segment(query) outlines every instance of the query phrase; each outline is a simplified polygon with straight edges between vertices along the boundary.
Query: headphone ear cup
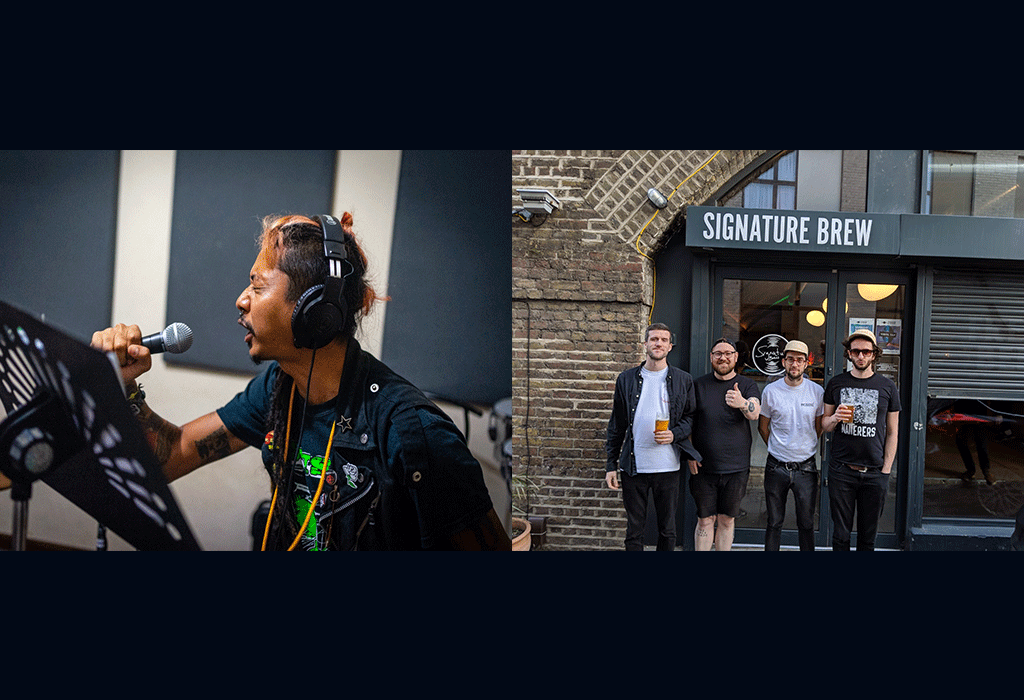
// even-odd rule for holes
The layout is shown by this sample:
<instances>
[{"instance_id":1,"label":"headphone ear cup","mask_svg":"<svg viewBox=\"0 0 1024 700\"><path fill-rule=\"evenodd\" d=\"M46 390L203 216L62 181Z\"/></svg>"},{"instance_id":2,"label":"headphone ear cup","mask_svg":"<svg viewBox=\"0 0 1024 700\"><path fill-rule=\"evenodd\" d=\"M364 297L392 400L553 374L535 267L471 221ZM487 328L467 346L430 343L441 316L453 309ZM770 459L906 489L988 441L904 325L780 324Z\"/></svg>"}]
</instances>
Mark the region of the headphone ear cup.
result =
<instances>
[{"instance_id":1,"label":"headphone ear cup","mask_svg":"<svg viewBox=\"0 0 1024 700\"><path fill-rule=\"evenodd\" d=\"M294 346L301 348L318 349L328 344L340 332L344 317L343 311L338 306L323 299L324 285L316 285L305 291L296 303L291 322Z\"/></svg>"}]
</instances>

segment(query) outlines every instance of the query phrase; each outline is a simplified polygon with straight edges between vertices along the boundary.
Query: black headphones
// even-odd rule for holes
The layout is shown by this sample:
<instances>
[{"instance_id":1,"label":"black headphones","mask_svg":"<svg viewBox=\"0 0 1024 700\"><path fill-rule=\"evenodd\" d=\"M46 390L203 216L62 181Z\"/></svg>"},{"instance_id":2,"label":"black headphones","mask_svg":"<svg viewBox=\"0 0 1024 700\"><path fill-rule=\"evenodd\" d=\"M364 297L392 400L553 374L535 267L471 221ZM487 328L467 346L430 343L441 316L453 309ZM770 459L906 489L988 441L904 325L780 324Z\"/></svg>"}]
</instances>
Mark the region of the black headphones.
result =
<instances>
[{"instance_id":1,"label":"black headphones","mask_svg":"<svg viewBox=\"0 0 1024 700\"><path fill-rule=\"evenodd\" d=\"M329 344L342 329L347 315L347 306L343 297L344 279L354 270L347 259L345 244L345 233L339 221L329 214L311 218L320 224L324 238L324 254L328 263L328 273L325 283L316 285L306 290L297 301L291 320L294 345L299 348L317 349ZM343 271L346 264L349 272Z\"/></svg>"}]
</instances>

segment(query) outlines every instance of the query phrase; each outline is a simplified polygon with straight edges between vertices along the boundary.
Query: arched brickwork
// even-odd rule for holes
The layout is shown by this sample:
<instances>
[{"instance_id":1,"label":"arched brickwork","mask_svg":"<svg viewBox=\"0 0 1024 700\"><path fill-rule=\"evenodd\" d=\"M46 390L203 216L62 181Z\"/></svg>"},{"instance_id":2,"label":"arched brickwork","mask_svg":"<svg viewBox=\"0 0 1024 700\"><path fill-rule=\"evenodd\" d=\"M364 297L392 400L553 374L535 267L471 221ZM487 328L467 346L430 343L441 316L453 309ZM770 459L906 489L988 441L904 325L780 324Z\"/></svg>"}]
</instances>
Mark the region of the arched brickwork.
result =
<instances>
[{"instance_id":1,"label":"arched brickwork","mask_svg":"<svg viewBox=\"0 0 1024 700\"><path fill-rule=\"evenodd\" d=\"M512 151L512 210L522 204L515 190L520 187L547 188L563 205L535 226L513 215L512 238L513 356L513 474L531 481L526 499L514 499L514 507L547 519L546 549L621 549L625 523L620 495L604 487L605 435L617 373L642 360L640 341L653 297L653 261L673 223L690 204L704 204L722 185L753 163L765 151L663 150L587 151ZM658 211L647 200L647 190L654 187L670 198L667 208Z\"/></svg>"}]
</instances>

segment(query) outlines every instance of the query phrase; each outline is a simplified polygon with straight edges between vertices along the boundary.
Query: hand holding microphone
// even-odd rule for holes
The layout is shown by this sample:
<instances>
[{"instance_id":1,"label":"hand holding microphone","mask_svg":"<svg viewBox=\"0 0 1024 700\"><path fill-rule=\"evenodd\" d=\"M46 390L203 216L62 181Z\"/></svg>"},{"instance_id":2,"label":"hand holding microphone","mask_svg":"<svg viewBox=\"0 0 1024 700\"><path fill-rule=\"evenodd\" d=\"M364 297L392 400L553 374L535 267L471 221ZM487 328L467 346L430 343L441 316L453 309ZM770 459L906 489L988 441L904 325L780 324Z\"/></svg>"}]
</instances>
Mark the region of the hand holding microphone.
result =
<instances>
[{"instance_id":1,"label":"hand holding microphone","mask_svg":"<svg viewBox=\"0 0 1024 700\"><path fill-rule=\"evenodd\" d=\"M185 352L192 345L193 337L191 329L183 323L172 323L160 333L150 335L143 338L141 344L148 348L152 353L168 352L175 353Z\"/></svg>"},{"instance_id":2,"label":"hand holding microphone","mask_svg":"<svg viewBox=\"0 0 1024 700\"><path fill-rule=\"evenodd\" d=\"M176 323L170 325L161 333L149 335L143 338L141 331L137 325L118 324L110 328L94 333L91 342L91 346L104 352L113 352L122 370L122 376L126 384L135 380L150 369L152 365L151 353L165 352L182 353L192 345L192 331L184 324Z\"/></svg>"}]
</instances>

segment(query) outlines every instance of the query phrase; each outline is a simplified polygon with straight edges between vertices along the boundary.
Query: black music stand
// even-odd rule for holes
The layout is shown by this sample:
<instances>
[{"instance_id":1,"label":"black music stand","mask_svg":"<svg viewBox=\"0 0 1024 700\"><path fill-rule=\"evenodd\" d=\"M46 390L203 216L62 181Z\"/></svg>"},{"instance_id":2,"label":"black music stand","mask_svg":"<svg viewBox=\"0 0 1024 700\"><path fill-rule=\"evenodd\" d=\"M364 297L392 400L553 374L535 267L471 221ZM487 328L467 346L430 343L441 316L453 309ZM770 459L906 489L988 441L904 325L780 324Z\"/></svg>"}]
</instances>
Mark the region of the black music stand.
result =
<instances>
[{"instance_id":1,"label":"black music stand","mask_svg":"<svg viewBox=\"0 0 1024 700\"><path fill-rule=\"evenodd\" d=\"M196 550L200 549L168 486L161 469L125 399L120 372L112 358L0 300L0 400L8 414L0 424L0 470L11 479L14 514L13 549L24 549L28 507L33 481L41 480L139 550Z\"/></svg>"}]
</instances>

